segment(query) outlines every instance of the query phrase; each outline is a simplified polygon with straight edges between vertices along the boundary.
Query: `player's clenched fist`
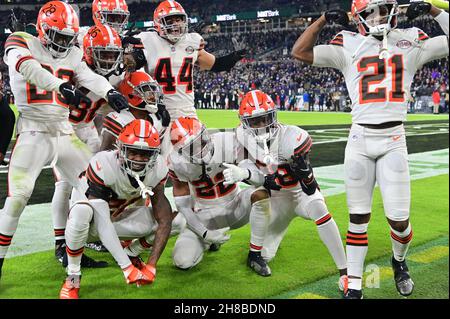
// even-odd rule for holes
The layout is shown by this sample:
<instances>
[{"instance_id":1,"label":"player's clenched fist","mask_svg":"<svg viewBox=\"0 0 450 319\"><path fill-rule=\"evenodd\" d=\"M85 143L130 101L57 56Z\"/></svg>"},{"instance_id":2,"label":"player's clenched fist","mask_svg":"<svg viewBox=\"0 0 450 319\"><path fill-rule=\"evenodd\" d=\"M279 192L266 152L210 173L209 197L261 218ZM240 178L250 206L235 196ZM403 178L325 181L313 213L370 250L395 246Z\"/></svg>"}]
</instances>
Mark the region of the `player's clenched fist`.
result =
<instances>
[{"instance_id":1,"label":"player's clenched fist","mask_svg":"<svg viewBox=\"0 0 450 319\"><path fill-rule=\"evenodd\" d=\"M120 112L120 111L128 108L128 102L126 98L120 93L113 89L107 93L107 97L108 103L116 112Z\"/></svg>"},{"instance_id":2,"label":"player's clenched fist","mask_svg":"<svg viewBox=\"0 0 450 319\"><path fill-rule=\"evenodd\" d=\"M406 15L409 21L410 21L418 17L429 13L431 9L431 4L427 2L419 1L421 2L411 2L406 12Z\"/></svg>"},{"instance_id":3,"label":"player's clenched fist","mask_svg":"<svg viewBox=\"0 0 450 319\"><path fill-rule=\"evenodd\" d=\"M91 101L87 96L74 86L68 82L64 82L59 86L59 90L65 101L69 106L77 108L81 108L81 109L89 107L91 105Z\"/></svg>"},{"instance_id":4,"label":"player's clenched fist","mask_svg":"<svg viewBox=\"0 0 450 319\"><path fill-rule=\"evenodd\" d=\"M343 10L338 9L336 10L331 10L326 12L325 15L325 20L329 23L335 23L343 26L347 26L349 23L349 18L347 12Z\"/></svg>"}]
</instances>

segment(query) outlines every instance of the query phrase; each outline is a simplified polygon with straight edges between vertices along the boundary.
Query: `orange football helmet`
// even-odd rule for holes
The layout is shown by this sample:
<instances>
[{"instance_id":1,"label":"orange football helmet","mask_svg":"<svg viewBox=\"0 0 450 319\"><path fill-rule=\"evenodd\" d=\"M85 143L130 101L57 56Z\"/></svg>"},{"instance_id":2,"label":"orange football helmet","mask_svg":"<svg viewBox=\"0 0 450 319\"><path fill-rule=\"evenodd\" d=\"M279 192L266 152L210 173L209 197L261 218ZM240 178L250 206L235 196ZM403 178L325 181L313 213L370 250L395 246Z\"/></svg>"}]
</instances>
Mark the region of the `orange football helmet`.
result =
<instances>
[{"instance_id":1,"label":"orange football helmet","mask_svg":"<svg viewBox=\"0 0 450 319\"><path fill-rule=\"evenodd\" d=\"M98 74L105 75L116 69L122 61L123 53L120 36L118 34L114 29L107 25L95 25L90 28L83 39L83 44L84 58L87 64L93 68Z\"/></svg>"},{"instance_id":2,"label":"orange football helmet","mask_svg":"<svg viewBox=\"0 0 450 319\"><path fill-rule=\"evenodd\" d=\"M94 23L97 25L104 24L102 25L107 25L116 30L120 35L127 24L130 13L126 4L125 0L94 0L92 4L92 12Z\"/></svg>"},{"instance_id":3,"label":"orange football helmet","mask_svg":"<svg viewBox=\"0 0 450 319\"><path fill-rule=\"evenodd\" d=\"M397 27L397 17L399 13L397 0L353 0L351 8L352 17L357 25L358 31L363 35L383 35L384 31L389 31Z\"/></svg>"},{"instance_id":4,"label":"orange football helmet","mask_svg":"<svg viewBox=\"0 0 450 319\"><path fill-rule=\"evenodd\" d=\"M160 153L160 138L156 129L152 126L150 122L143 120L134 120L123 128L117 139L117 146L119 150L119 160L124 171L132 176L136 174L141 177L146 175L153 167L156 162L157 158Z\"/></svg>"},{"instance_id":5,"label":"orange football helmet","mask_svg":"<svg viewBox=\"0 0 450 319\"><path fill-rule=\"evenodd\" d=\"M172 123L170 135L171 135L171 141L176 151L192 163L200 164L203 163L208 163L211 159L214 153L214 147L209 134L205 126L196 118L184 117L180 117Z\"/></svg>"},{"instance_id":6,"label":"orange football helmet","mask_svg":"<svg viewBox=\"0 0 450 319\"><path fill-rule=\"evenodd\" d=\"M79 19L77 14L71 5L61 1L51 1L43 5L38 14L36 26L38 37L43 45L49 50L53 57L58 58L62 58L68 55L76 42L79 30Z\"/></svg>"},{"instance_id":7,"label":"orange football helmet","mask_svg":"<svg viewBox=\"0 0 450 319\"><path fill-rule=\"evenodd\" d=\"M171 0L167 0L160 3L156 9L155 8L153 19L155 27L160 36L174 43L180 40L188 31L188 17L183 7L176 1Z\"/></svg>"},{"instance_id":8,"label":"orange football helmet","mask_svg":"<svg viewBox=\"0 0 450 319\"><path fill-rule=\"evenodd\" d=\"M242 99L239 110L239 116L244 130L250 133L258 139L265 140L272 138L276 135L279 129L276 112L275 104L269 95L259 90L254 90L247 93Z\"/></svg>"},{"instance_id":9,"label":"orange football helmet","mask_svg":"<svg viewBox=\"0 0 450 319\"><path fill-rule=\"evenodd\" d=\"M134 71L136 72L128 73L119 85L118 90L127 98L130 105L136 109L145 110L151 113L156 113L158 109L158 104L162 103L163 94L160 85L150 75L145 72L139 71Z\"/></svg>"}]
</instances>

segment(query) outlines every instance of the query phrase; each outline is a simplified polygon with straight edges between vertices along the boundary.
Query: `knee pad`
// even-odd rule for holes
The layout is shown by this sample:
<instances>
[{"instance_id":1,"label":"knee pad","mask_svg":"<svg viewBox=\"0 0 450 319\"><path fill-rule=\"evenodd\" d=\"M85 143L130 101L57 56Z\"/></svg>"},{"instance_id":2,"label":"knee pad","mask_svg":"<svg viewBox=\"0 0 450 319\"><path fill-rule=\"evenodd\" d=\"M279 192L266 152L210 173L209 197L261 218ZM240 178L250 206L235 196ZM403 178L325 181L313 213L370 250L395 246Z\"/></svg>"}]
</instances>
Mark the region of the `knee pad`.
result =
<instances>
[{"instance_id":1,"label":"knee pad","mask_svg":"<svg viewBox=\"0 0 450 319\"><path fill-rule=\"evenodd\" d=\"M172 227L171 231L170 236L174 236L180 234L182 231L186 226L186 220L182 213L177 213L177 214L173 220L172 223Z\"/></svg>"},{"instance_id":2,"label":"knee pad","mask_svg":"<svg viewBox=\"0 0 450 319\"><path fill-rule=\"evenodd\" d=\"M305 209L306 213L310 220L316 221L330 213L329 212L328 209L324 201L322 200L317 199L312 201L305 207Z\"/></svg>"},{"instance_id":3,"label":"knee pad","mask_svg":"<svg viewBox=\"0 0 450 319\"><path fill-rule=\"evenodd\" d=\"M408 170L408 161L402 153L394 152L395 153L390 153L386 155L385 159L387 165L389 169L397 173L399 173L404 172Z\"/></svg>"},{"instance_id":4,"label":"knee pad","mask_svg":"<svg viewBox=\"0 0 450 319\"><path fill-rule=\"evenodd\" d=\"M365 169L364 165L363 165L357 161L353 160L349 160L349 161L346 166L346 172L349 179L353 181L359 181L363 179L365 175Z\"/></svg>"},{"instance_id":5,"label":"knee pad","mask_svg":"<svg viewBox=\"0 0 450 319\"><path fill-rule=\"evenodd\" d=\"M68 224L70 223L71 226L78 230L84 230L89 227L90 222L92 221L93 215L94 214L93 209L89 204L85 203L78 203L74 205L70 211L69 215Z\"/></svg>"},{"instance_id":6,"label":"knee pad","mask_svg":"<svg viewBox=\"0 0 450 319\"><path fill-rule=\"evenodd\" d=\"M57 181L59 182L55 182L55 194L57 190L64 193L70 196L70 195L72 191L72 187L68 182L64 181Z\"/></svg>"}]
</instances>

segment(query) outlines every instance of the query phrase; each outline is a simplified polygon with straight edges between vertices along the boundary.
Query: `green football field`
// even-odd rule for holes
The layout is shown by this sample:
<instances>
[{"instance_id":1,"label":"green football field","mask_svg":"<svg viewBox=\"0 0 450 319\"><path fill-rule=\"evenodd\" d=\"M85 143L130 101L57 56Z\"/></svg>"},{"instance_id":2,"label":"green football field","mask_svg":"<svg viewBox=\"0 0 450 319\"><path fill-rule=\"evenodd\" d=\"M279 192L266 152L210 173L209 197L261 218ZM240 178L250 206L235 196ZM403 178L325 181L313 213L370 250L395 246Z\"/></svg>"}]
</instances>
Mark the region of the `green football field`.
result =
<instances>
[{"instance_id":1,"label":"green football field","mask_svg":"<svg viewBox=\"0 0 450 319\"><path fill-rule=\"evenodd\" d=\"M249 226L231 231L231 239L217 252L207 252L199 265L188 271L177 270L171 263L171 252L176 238L171 238L158 265L157 279L153 285L139 288L126 285L122 273L108 253L98 253L85 249L89 256L109 261L109 268L83 270L80 297L88 299L105 298L283 298L340 298L337 286L338 274L331 258L318 236L313 222L296 218L291 224L275 259L270 263L273 275L267 278L260 277L246 267L246 261L250 231ZM412 181L411 219L414 235L408 259L412 276L416 284L415 292L410 298L449 298L448 239L449 234L448 163L448 115L408 115L408 121L413 123L407 127L409 151L420 158L423 152L447 149L445 165L419 159L410 165L412 174L417 173L420 177ZM63 268L55 260L50 244L46 250L9 258L5 262L0 283L0 298L57 298L65 273ZM314 140L320 142L314 148L313 166L317 167L342 164L346 137L351 119L349 113L329 113L279 112L278 120L282 123L307 126ZM384 216L380 194L377 188L373 203L373 215L369 228L369 249L366 261L365 298L401 298L396 292L389 263L391 247L388 225ZM234 127L238 124L237 111L199 110L199 117L209 128L225 128ZM326 195L327 205L338 225L344 241L348 223L345 194ZM53 191L53 182L50 170L44 170L37 184L31 204L48 203ZM322 176L324 191L335 183L342 188L342 182L330 172L330 176ZM6 186L6 174L0 172L0 202ZM426 174L440 168L439 174ZM443 156L434 153L428 156ZM47 237L51 240L49 231ZM22 245L18 242L12 245Z\"/></svg>"}]
</instances>

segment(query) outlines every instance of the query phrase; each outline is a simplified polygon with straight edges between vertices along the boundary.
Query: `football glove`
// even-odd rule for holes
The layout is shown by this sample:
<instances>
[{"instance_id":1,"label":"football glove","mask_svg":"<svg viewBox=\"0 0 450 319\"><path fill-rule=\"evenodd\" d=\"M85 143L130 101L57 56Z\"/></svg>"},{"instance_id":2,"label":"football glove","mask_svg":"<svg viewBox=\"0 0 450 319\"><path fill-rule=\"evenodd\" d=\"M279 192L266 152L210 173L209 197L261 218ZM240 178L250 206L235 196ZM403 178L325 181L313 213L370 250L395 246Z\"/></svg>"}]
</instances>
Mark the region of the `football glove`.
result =
<instances>
[{"instance_id":1,"label":"football glove","mask_svg":"<svg viewBox=\"0 0 450 319\"><path fill-rule=\"evenodd\" d=\"M339 9L335 10L330 10L325 12L325 19L328 24L335 22L334 23L344 26L348 26L350 21L347 12L343 10Z\"/></svg>"},{"instance_id":2,"label":"football glove","mask_svg":"<svg viewBox=\"0 0 450 319\"><path fill-rule=\"evenodd\" d=\"M235 165L231 164L223 163L223 167L224 166L228 168L223 171L224 178L225 180L223 184L227 186L227 185L231 185L248 179L250 177L250 173L248 169L243 169Z\"/></svg>"},{"instance_id":3,"label":"football glove","mask_svg":"<svg viewBox=\"0 0 450 319\"><path fill-rule=\"evenodd\" d=\"M64 99L64 102L70 106L74 108L85 109L85 108L89 108L91 104L91 100L82 92L74 86L68 82L64 82L59 86L59 90Z\"/></svg>"},{"instance_id":4,"label":"football glove","mask_svg":"<svg viewBox=\"0 0 450 319\"><path fill-rule=\"evenodd\" d=\"M157 119L161 121L163 126L166 127L167 127L170 125L171 119L170 115L165 106L166 105L160 104L158 104L158 109L155 115L156 115Z\"/></svg>"},{"instance_id":5,"label":"football glove","mask_svg":"<svg viewBox=\"0 0 450 319\"><path fill-rule=\"evenodd\" d=\"M123 268L123 273L127 284L132 284L136 283L139 287L140 283L140 281L146 278L140 270L133 265L131 263L131 265L124 269Z\"/></svg>"},{"instance_id":6,"label":"football glove","mask_svg":"<svg viewBox=\"0 0 450 319\"><path fill-rule=\"evenodd\" d=\"M265 187L269 194L271 193L271 190L279 191L282 187L276 182L277 177L278 178L282 176L277 172L274 173L269 175L265 175L263 187Z\"/></svg>"},{"instance_id":7,"label":"football glove","mask_svg":"<svg viewBox=\"0 0 450 319\"><path fill-rule=\"evenodd\" d=\"M216 244L221 245L223 244L230 239L230 235L225 233L230 229L230 227L226 227L221 229L215 230L208 230L203 234L203 238L206 243L209 244Z\"/></svg>"},{"instance_id":8,"label":"football glove","mask_svg":"<svg viewBox=\"0 0 450 319\"><path fill-rule=\"evenodd\" d=\"M141 279L139 283L141 285L147 285L151 284L155 281L156 277L156 269L154 266L147 264L139 271L141 271L145 278Z\"/></svg>"},{"instance_id":9,"label":"football glove","mask_svg":"<svg viewBox=\"0 0 450 319\"><path fill-rule=\"evenodd\" d=\"M290 167L295 178L297 178L300 182L300 180L309 178L311 177L313 173L311 165L300 155L301 156L292 156L293 161L290 165Z\"/></svg>"},{"instance_id":10,"label":"football glove","mask_svg":"<svg viewBox=\"0 0 450 319\"><path fill-rule=\"evenodd\" d=\"M423 1L417 2L418 1L414 2L411 2L408 7L406 13L406 15L409 21L413 20L418 17L429 13L431 9L431 4L427 2L421 2Z\"/></svg>"},{"instance_id":11,"label":"football glove","mask_svg":"<svg viewBox=\"0 0 450 319\"><path fill-rule=\"evenodd\" d=\"M126 98L120 93L114 89L111 89L107 94L107 99L108 103L114 111L121 113L120 112L120 111L128 108L128 102Z\"/></svg>"}]
</instances>

